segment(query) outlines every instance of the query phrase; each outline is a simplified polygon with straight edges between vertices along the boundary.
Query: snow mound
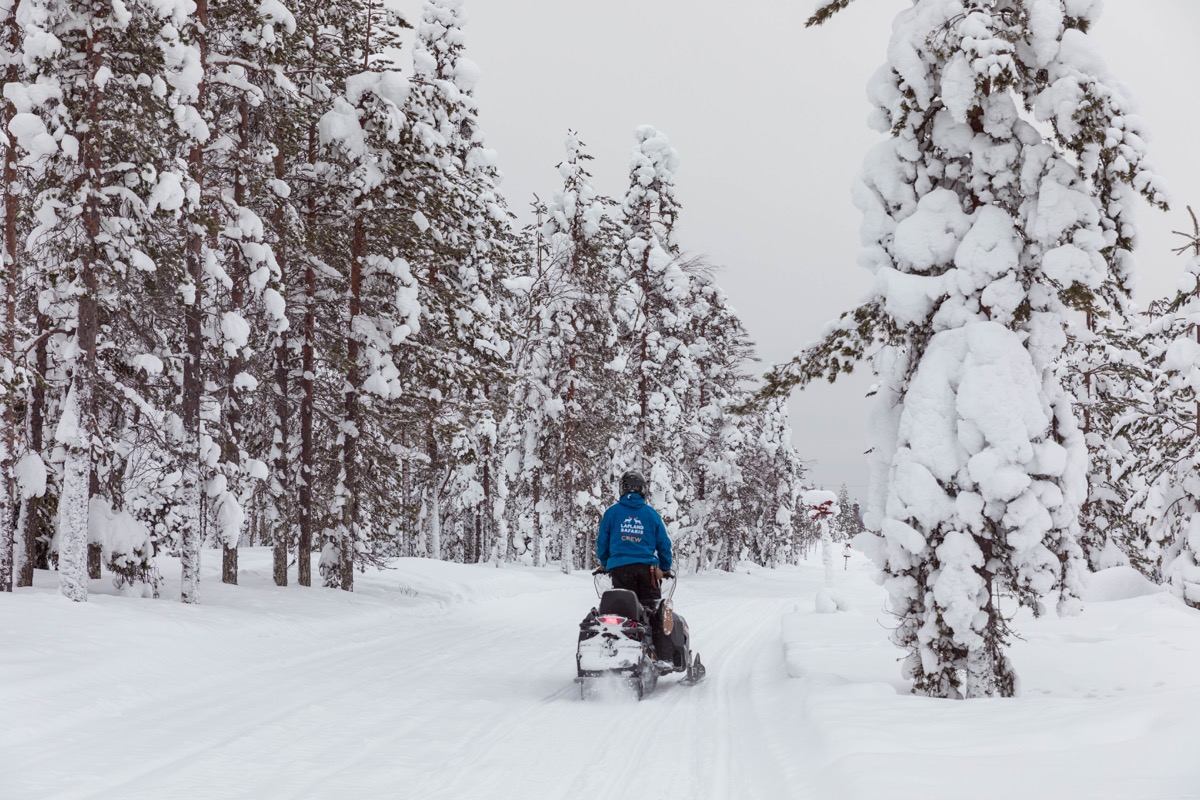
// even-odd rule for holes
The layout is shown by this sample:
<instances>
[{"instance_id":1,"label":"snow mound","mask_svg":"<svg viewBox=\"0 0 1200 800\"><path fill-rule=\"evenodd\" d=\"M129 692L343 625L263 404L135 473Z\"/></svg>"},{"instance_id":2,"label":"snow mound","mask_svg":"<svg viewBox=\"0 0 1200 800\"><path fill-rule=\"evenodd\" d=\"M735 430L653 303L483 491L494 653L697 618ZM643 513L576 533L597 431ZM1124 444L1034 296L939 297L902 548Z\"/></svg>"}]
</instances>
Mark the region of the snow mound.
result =
<instances>
[{"instance_id":1,"label":"snow mound","mask_svg":"<svg viewBox=\"0 0 1200 800\"><path fill-rule=\"evenodd\" d=\"M1089 576L1083 596L1085 602L1107 602L1131 599L1158 593L1164 591L1163 587L1154 584L1130 566L1120 566L1099 571Z\"/></svg>"},{"instance_id":2,"label":"snow mound","mask_svg":"<svg viewBox=\"0 0 1200 800\"><path fill-rule=\"evenodd\" d=\"M846 611L850 609L850 605L840 593L823 589L817 592L815 599L815 612L824 614L836 613L840 611Z\"/></svg>"},{"instance_id":3,"label":"snow mound","mask_svg":"<svg viewBox=\"0 0 1200 800\"><path fill-rule=\"evenodd\" d=\"M807 671L802 662L799 645L804 640L806 633L806 627L804 623L804 616L797 606L793 612L784 614L781 619L782 636L781 636L784 648L785 668L789 676L795 678L803 677Z\"/></svg>"}]
</instances>

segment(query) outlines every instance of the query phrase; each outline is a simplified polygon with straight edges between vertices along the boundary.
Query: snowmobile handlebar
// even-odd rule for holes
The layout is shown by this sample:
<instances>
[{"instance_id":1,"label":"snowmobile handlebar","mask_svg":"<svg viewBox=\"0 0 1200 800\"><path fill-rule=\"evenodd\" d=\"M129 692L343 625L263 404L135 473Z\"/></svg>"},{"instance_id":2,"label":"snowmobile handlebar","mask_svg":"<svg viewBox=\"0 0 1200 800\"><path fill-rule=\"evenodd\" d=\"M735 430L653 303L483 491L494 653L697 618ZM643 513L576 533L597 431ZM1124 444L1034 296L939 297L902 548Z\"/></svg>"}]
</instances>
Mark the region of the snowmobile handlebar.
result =
<instances>
[{"instance_id":1,"label":"snowmobile handlebar","mask_svg":"<svg viewBox=\"0 0 1200 800\"><path fill-rule=\"evenodd\" d=\"M602 597L605 592L613 588L611 576L601 567L593 571L594 579L594 586L598 597ZM661 601L670 601L673 597L677 582L676 574L672 571L664 572L660 587Z\"/></svg>"}]
</instances>

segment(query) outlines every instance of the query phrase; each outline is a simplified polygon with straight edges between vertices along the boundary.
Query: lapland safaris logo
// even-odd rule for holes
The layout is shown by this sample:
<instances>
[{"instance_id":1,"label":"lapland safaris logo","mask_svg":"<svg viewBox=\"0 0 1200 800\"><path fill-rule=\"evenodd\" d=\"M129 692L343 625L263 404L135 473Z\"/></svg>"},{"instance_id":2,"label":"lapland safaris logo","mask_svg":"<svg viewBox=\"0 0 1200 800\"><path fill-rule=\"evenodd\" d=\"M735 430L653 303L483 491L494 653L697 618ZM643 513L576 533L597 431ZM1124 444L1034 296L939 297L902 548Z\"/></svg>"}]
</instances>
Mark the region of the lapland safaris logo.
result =
<instances>
[{"instance_id":1,"label":"lapland safaris logo","mask_svg":"<svg viewBox=\"0 0 1200 800\"><path fill-rule=\"evenodd\" d=\"M645 531L641 520L634 516L630 516L621 523L620 530L620 539L624 541L638 544L642 543Z\"/></svg>"}]
</instances>

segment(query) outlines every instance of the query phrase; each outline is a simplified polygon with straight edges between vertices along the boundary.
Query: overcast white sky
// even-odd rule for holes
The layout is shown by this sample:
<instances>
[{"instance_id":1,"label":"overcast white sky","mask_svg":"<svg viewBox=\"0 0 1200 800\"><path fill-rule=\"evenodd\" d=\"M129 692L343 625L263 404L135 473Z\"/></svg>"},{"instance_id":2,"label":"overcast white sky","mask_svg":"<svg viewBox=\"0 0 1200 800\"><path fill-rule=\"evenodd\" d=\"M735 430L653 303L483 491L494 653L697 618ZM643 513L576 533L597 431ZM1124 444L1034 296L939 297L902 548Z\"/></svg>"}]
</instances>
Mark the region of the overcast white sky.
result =
<instances>
[{"instance_id":1,"label":"overcast white sky","mask_svg":"<svg viewBox=\"0 0 1200 800\"><path fill-rule=\"evenodd\" d=\"M532 193L552 197L566 130L577 129L596 159L591 168L598 190L619 198L624 191L634 128L649 122L664 132L679 152L680 242L688 252L706 254L723 269L718 279L749 329L764 362L784 361L869 288L869 272L856 266L859 215L850 202L850 186L865 153L879 137L866 127L865 83L884 58L892 18L909 0L858 0L824 27L803 28L816 0L468 0L467 55L482 68L477 94L488 145L498 150L508 204L523 216ZM1198 0L1106 0L1104 17L1093 31L1113 71L1123 82L1153 132L1151 158L1173 188L1173 210L1165 216L1142 205L1142 301L1170 291L1184 266L1170 232L1190 227L1185 205L1200 206L1200 11ZM830 385L814 386L791 399L794 444L811 464L813 481L832 489L845 482L856 497L864 496L868 371ZM415 21L421 0L392 0Z\"/></svg>"}]
</instances>

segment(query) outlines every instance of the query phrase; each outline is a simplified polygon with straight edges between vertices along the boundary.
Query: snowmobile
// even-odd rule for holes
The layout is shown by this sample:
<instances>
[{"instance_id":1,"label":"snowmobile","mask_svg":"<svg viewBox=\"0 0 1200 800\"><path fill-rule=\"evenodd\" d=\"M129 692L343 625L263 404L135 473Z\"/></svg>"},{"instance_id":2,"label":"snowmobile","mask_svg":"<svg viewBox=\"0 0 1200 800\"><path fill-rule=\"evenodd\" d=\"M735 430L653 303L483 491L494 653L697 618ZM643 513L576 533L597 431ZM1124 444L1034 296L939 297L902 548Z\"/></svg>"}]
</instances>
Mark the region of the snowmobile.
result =
<instances>
[{"instance_id":1,"label":"snowmobile","mask_svg":"<svg viewBox=\"0 0 1200 800\"><path fill-rule=\"evenodd\" d=\"M597 570L593 581L600 600L598 607L592 609L580 624L577 652L577 676L575 680L580 686L581 697L586 699L600 684L613 679L631 687L639 700L654 690L659 676L677 672L687 673L680 683L686 685L697 683L705 677L705 668L698 655L691 652L689 629L684 618L674 613L670 602L677 582L674 577L663 578L661 589L662 597L652 608L642 606L635 592L625 589L614 589L607 573Z\"/></svg>"}]
</instances>

